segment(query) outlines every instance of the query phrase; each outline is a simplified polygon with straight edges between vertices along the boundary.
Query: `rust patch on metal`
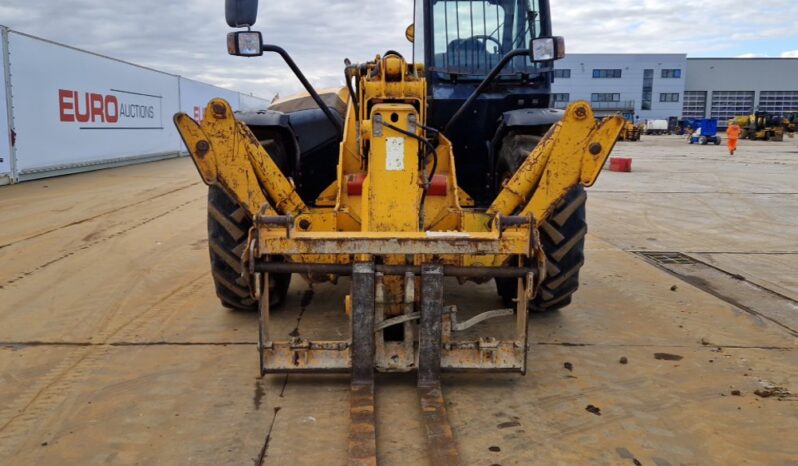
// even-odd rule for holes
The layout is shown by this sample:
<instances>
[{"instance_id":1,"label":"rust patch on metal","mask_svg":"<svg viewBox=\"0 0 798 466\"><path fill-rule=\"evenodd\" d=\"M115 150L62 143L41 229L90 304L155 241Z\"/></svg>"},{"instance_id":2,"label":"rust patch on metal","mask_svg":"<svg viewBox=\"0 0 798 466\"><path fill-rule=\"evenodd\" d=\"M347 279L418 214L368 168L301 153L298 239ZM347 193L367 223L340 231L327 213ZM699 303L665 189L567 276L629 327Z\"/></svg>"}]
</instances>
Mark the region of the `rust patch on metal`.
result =
<instances>
[{"instance_id":1,"label":"rust patch on metal","mask_svg":"<svg viewBox=\"0 0 798 466\"><path fill-rule=\"evenodd\" d=\"M448 418L440 384L435 384L428 387L418 387L418 393L420 398L425 428L427 434L428 452L430 456L430 464L434 466L455 466L461 464L459 454L456 449L452 430Z\"/></svg>"},{"instance_id":2,"label":"rust patch on metal","mask_svg":"<svg viewBox=\"0 0 798 466\"><path fill-rule=\"evenodd\" d=\"M349 455L348 466L377 466L376 447L376 428L374 404L374 388L373 384L351 384L350 401L350 418Z\"/></svg>"}]
</instances>

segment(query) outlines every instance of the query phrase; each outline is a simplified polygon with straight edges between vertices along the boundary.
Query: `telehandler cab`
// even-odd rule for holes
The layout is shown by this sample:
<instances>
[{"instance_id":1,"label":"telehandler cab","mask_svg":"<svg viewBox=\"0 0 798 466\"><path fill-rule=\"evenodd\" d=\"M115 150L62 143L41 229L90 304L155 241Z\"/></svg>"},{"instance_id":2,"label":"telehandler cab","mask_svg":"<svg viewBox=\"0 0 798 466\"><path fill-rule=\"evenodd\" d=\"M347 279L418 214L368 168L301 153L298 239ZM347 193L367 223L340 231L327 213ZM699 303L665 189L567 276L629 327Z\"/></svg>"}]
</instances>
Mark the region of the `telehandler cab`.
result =
<instances>
[{"instance_id":1,"label":"telehandler cab","mask_svg":"<svg viewBox=\"0 0 798 466\"><path fill-rule=\"evenodd\" d=\"M345 372L352 374L349 464L377 464L373 372L416 372L432 464L460 464L438 379L441 371L497 371L526 373L528 345L527 311L551 311L567 305L578 286L578 272L584 261L586 187L594 184L623 127L620 115L595 122L589 103L575 102L564 111L549 109L553 61L564 57L564 39L552 35L548 0L417 0L414 22L406 34L415 47L413 61L392 50L363 64L344 63L345 88L318 94L283 48L262 43L261 33L249 30L257 17L257 0L226 0L227 24L248 29L228 34L229 54L254 57L270 51L281 55L307 91L306 95L277 102L265 111L235 114L227 101L212 99L200 124L181 112L174 121L204 182L209 185L209 240L212 270L218 295L227 307L259 309L260 373ZM321 341L300 335L278 342L270 327L270 310L285 298L291 273L311 282L336 282L339 276L351 276L351 290L342 306L351 320L351 337L340 341ZM503 308L459 317L457 308L444 303L444 277L456 277L461 284L495 280ZM473 328L493 319L515 323L508 339L475 335Z\"/></svg>"}]
</instances>

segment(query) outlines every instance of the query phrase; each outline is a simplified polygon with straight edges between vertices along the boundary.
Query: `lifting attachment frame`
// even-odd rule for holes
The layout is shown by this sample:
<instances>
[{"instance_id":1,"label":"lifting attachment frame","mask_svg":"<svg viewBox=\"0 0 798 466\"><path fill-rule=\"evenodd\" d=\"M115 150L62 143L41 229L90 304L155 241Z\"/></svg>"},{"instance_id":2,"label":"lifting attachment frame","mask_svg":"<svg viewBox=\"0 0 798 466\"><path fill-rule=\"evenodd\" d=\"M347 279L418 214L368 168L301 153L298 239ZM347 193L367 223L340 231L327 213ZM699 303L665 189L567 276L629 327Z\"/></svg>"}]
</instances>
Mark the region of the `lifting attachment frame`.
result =
<instances>
[{"instance_id":1,"label":"lifting attachment frame","mask_svg":"<svg viewBox=\"0 0 798 466\"><path fill-rule=\"evenodd\" d=\"M259 303L259 349L261 373L324 372L351 372L350 465L375 465L377 461L374 401L374 372L418 372L418 391L433 465L460 464L441 389L440 374L444 371L489 371L525 373L528 353L527 306L545 276L546 263L538 235L538 224L549 217L556 203L577 185L591 186L595 182L623 127L623 118L614 116L597 123L587 102L574 102L513 175L487 210L473 209L470 197L458 186L451 144L444 135L426 128L426 84L421 67L407 64L398 54L389 54L357 68L357 96L344 95L349 103L340 148L337 178L311 206L307 205L245 124L237 120L229 104L220 98L210 101L201 124L181 112L174 121L204 182L221 186L254 219L246 250L241 253L242 274ZM270 326L269 277L271 273L297 273L312 281L333 281L342 276L351 276L351 291L343 307L350 317L351 337L342 341L326 341L296 336L280 342ZM515 309L490 310L459 321L456 308L444 304L444 277L481 283L496 277L517 279ZM511 338L502 340L489 336L459 340L455 335L490 319L513 319L516 326Z\"/></svg>"}]
</instances>

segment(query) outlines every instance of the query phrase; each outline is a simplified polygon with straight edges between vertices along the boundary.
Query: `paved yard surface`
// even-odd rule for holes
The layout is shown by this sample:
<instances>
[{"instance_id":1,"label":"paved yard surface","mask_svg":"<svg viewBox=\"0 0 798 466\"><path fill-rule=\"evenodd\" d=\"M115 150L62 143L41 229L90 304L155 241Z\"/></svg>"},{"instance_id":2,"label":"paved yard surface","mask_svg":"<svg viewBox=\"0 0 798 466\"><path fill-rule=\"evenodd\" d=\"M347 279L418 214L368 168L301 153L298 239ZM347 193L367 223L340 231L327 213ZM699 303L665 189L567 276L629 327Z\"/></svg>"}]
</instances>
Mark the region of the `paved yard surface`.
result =
<instances>
[{"instance_id":1,"label":"paved yard surface","mask_svg":"<svg viewBox=\"0 0 798 466\"><path fill-rule=\"evenodd\" d=\"M798 465L798 150L794 139L779 143L743 142L735 158L728 157L721 146L689 146L676 137L650 137L639 143L619 143L615 155L633 157L633 174L605 172L590 193L588 255L575 303L563 312L532 317L530 371L526 377L503 375L449 375L443 379L450 417L461 454L468 465L638 464L651 465L709 464ZM0 465L187 465L337 465L346 462L349 380L341 376L257 376L255 315L223 310L214 296L208 265L205 219L205 190L188 159L180 159L0 187ZM379 456L384 465L425 465L425 445L413 375L377 378ZM304 335L346 335L342 306L347 284L316 286L306 307L310 291L300 280L293 281L288 304L275 318L286 334L296 327ZM497 307L494 287L449 284L447 301L466 307ZM600 415L586 411L588 404L600 409Z\"/></svg>"}]
</instances>

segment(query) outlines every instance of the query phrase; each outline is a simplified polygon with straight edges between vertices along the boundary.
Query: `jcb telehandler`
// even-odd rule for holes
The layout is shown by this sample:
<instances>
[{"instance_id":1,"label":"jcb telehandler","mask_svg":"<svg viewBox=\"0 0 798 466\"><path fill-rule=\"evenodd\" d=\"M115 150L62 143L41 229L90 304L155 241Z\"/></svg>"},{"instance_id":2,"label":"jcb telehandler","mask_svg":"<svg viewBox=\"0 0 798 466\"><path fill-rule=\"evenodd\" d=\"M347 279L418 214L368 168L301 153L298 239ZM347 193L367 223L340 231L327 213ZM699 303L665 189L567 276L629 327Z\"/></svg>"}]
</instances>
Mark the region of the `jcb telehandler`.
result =
<instances>
[{"instance_id":1,"label":"jcb telehandler","mask_svg":"<svg viewBox=\"0 0 798 466\"><path fill-rule=\"evenodd\" d=\"M225 100L212 99L200 124L185 114L175 115L176 124L203 180L209 185L209 239L212 269L219 298L230 308L258 307L261 373L348 371L352 376L349 464L376 464L373 372L416 372L432 464L459 464L439 382L440 371L527 371L527 311L551 311L567 305L578 286L578 273L584 262L586 186L593 185L625 124L620 115L597 122L587 102L574 102L565 112L549 109L553 61L564 57L564 39L552 36L549 0L417 0L413 25L406 32L414 47L413 61L392 50L363 64L344 63L345 88L319 96L283 48L262 43L261 33L249 30L257 17L257 0L226 0L227 24L248 29L228 34L229 54L254 57L270 51L282 55L309 95L275 103L268 111L236 115ZM351 291L341 306L351 321L351 337L340 341L321 341L295 334L280 342L270 327L270 309L284 299L291 273L313 283L350 276ZM495 281L503 308L464 316L443 301L444 277L456 277L460 283ZM476 336L474 327L496 318L515 324L508 337Z\"/></svg>"},{"instance_id":2,"label":"jcb telehandler","mask_svg":"<svg viewBox=\"0 0 798 466\"><path fill-rule=\"evenodd\" d=\"M768 141L783 141L785 130L783 123L783 118L767 112L761 111L757 111L749 116L742 116L735 118L735 122L742 127L742 132L741 137L744 139Z\"/></svg>"}]
</instances>

